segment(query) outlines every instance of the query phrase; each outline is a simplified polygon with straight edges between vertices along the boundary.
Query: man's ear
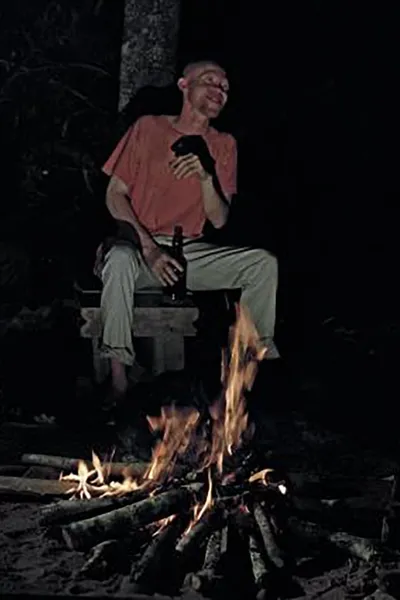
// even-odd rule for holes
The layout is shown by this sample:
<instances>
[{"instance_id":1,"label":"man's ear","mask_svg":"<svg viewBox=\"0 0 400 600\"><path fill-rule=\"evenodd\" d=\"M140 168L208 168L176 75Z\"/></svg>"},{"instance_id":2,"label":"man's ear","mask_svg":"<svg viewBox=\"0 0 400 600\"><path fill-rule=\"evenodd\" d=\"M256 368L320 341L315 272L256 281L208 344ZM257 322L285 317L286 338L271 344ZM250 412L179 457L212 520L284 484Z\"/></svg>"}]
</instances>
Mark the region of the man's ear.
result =
<instances>
[{"instance_id":1,"label":"man's ear","mask_svg":"<svg viewBox=\"0 0 400 600\"><path fill-rule=\"evenodd\" d=\"M182 77L178 79L177 85L179 89L179 90L183 92L187 87L187 80L183 77Z\"/></svg>"}]
</instances>

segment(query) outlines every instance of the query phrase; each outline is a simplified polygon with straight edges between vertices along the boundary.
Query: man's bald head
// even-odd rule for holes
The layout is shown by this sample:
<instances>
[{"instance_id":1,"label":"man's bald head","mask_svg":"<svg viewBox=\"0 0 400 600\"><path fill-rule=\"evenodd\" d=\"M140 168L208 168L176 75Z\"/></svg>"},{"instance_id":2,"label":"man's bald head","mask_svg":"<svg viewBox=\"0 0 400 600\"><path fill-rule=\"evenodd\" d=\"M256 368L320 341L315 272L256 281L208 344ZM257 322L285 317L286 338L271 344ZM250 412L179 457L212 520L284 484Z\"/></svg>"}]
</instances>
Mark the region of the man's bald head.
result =
<instances>
[{"instance_id":1,"label":"man's bald head","mask_svg":"<svg viewBox=\"0 0 400 600\"><path fill-rule=\"evenodd\" d=\"M226 75L225 71L217 62L210 60L203 60L201 61L197 61L188 63L184 68L182 74L183 78L190 78L199 74L203 71L207 70L209 68L216 70L225 75Z\"/></svg>"},{"instance_id":2,"label":"man's bald head","mask_svg":"<svg viewBox=\"0 0 400 600\"><path fill-rule=\"evenodd\" d=\"M226 103L229 90L229 83L225 71L219 64L214 61L205 60L188 63L184 69L182 75L178 81L178 87L183 94L183 110L196 111L209 119L216 118L219 114Z\"/></svg>"}]
</instances>

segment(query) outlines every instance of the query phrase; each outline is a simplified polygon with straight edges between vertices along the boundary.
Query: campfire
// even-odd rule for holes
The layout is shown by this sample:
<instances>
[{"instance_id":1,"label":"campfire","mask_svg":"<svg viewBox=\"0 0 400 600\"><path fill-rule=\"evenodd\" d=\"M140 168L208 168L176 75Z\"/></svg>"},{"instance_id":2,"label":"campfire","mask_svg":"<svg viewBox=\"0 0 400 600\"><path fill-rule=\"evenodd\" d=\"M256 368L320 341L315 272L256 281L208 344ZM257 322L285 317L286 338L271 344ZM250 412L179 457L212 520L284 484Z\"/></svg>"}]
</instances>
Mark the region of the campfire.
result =
<instances>
[{"instance_id":1,"label":"campfire","mask_svg":"<svg viewBox=\"0 0 400 600\"><path fill-rule=\"evenodd\" d=\"M149 537L148 547L132 567L130 580L138 591L149 591L162 555L174 553L180 572L184 574L183 586L211 595L220 579L220 569L227 546L229 525L249 530L249 549L257 586L261 589L269 568L262 555L264 550L274 566L283 567L282 554L274 539L279 527L269 511L287 491L284 481L274 482L269 478L273 470L266 468L253 474L254 462L251 452L240 452L250 440L254 429L248 422L245 394L252 387L257 371L257 363L264 358L268 350L259 341L256 330L244 308L238 305L236 324L231 328L229 348L223 353L221 373L222 393L210 407L206 416L194 408L162 407L160 417L148 417L149 426L155 432L162 432L162 437L155 447L150 465L141 473L134 472L134 465L117 466L110 461L103 463L94 452L91 465L78 460L76 473L61 474L60 481L71 481L72 502L57 505L45 511L43 518L48 525L59 524L62 537L69 548L79 550L96 549L92 557L109 551L109 541L126 535L126 531L147 533ZM198 562L199 555L203 555L203 562L195 572L189 569Z\"/></svg>"},{"instance_id":2,"label":"campfire","mask_svg":"<svg viewBox=\"0 0 400 600\"><path fill-rule=\"evenodd\" d=\"M249 581L257 598L284 596L291 582L290 569L294 557L305 551L332 549L367 563L379 556L381 542L387 541L389 523L395 492L396 478L362 480L333 478L329 480L301 473L284 473L270 467L251 444L255 426L249 421L246 405L246 394L253 385L259 363L268 351L259 341L255 328L244 308L238 305L236 322L231 329L229 347L223 352L221 373L222 393L204 413L192 407L163 406L158 417L148 417L149 426L159 437L149 464L141 462L120 463L113 460L113 455L103 460L93 451L91 461L69 458L35 455L24 456L21 462L60 468L59 481L26 480L30 493L40 493L51 488L49 495L60 495L68 498L43 507L40 523L70 549L89 553L79 575L97 578L124 565L126 575L122 591L129 593L176 593L193 590L205 597L218 597L225 592L232 565L232 557L239 548L246 561L243 566L249 573ZM359 530L347 532L345 526L356 513L360 516ZM375 519L362 520L361 515L373 511Z\"/></svg>"}]
</instances>

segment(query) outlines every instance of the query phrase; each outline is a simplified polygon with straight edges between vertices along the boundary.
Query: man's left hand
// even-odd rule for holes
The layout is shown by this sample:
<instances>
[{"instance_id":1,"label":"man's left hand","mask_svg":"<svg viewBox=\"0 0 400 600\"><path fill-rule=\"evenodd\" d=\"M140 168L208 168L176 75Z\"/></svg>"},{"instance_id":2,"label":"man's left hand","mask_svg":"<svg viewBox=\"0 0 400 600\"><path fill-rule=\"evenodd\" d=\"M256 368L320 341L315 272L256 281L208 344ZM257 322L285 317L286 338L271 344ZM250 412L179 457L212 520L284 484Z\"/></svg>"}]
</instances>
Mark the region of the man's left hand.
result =
<instances>
[{"instance_id":1,"label":"man's left hand","mask_svg":"<svg viewBox=\"0 0 400 600\"><path fill-rule=\"evenodd\" d=\"M177 179L183 179L189 177L193 175L197 175L200 180L204 181L211 178L211 176L204 168L198 156L191 153L186 155L177 157L170 162L170 166L172 169L174 174Z\"/></svg>"}]
</instances>

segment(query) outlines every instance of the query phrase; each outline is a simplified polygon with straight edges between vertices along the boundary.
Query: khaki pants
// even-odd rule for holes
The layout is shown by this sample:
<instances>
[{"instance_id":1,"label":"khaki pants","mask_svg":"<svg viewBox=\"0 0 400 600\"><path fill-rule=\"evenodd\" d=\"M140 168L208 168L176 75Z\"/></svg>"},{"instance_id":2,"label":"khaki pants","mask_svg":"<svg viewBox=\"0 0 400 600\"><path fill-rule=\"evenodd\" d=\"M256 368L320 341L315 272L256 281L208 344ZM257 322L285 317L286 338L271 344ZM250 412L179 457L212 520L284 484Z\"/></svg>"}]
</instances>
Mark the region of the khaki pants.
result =
<instances>
[{"instance_id":1,"label":"khaki pants","mask_svg":"<svg viewBox=\"0 0 400 600\"><path fill-rule=\"evenodd\" d=\"M186 239L184 245L184 253L187 260L187 287L192 291L199 291L242 288L241 301L247 308L255 324L261 340L269 349L267 358L273 359L280 357L273 341L275 322L275 314L278 271L276 258L265 250L246 247L218 246L199 240ZM127 365L133 364L135 357L133 347L133 304L135 290L161 286L146 264L140 252L128 246L114 246L107 255L102 274L103 288L101 300L101 310L103 326L102 355L114 358ZM172 245L172 236L156 236L155 239L159 244Z\"/></svg>"}]
</instances>

